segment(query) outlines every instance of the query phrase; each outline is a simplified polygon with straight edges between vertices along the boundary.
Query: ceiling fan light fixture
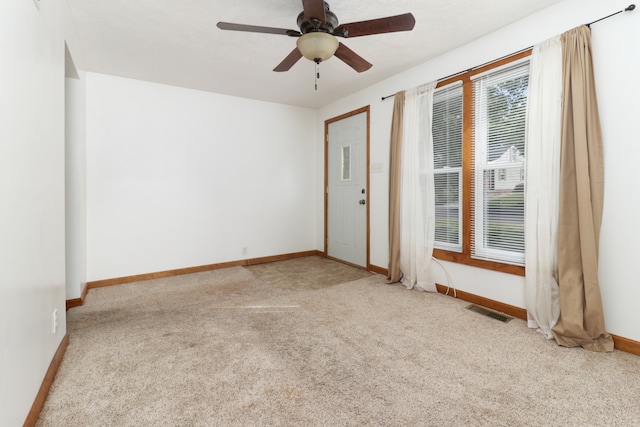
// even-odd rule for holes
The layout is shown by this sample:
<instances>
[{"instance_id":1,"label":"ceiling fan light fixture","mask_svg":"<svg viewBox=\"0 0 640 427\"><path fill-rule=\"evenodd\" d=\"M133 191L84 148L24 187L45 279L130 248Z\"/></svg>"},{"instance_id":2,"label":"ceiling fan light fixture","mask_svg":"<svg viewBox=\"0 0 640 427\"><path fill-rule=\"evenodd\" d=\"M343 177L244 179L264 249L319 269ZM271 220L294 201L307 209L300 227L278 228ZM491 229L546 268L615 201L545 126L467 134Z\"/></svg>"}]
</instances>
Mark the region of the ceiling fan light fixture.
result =
<instances>
[{"instance_id":1,"label":"ceiling fan light fixture","mask_svg":"<svg viewBox=\"0 0 640 427\"><path fill-rule=\"evenodd\" d=\"M338 47L339 43L335 36L325 32L317 31L304 34L297 39L297 47L304 57L317 63L324 61L333 56Z\"/></svg>"}]
</instances>

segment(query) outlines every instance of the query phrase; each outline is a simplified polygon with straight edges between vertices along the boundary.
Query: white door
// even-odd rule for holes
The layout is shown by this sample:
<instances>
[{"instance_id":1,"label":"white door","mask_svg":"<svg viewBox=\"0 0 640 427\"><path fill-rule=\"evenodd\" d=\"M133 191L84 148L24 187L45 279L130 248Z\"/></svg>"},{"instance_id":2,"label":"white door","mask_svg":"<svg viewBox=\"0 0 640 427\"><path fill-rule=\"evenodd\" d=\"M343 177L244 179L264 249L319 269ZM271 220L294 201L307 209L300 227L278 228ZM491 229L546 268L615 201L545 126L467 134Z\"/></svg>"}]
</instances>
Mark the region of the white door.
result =
<instances>
[{"instance_id":1,"label":"white door","mask_svg":"<svg viewBox=\"0 0 640 427\"><path fill-rule=\"evenodd\" d=\"M368 207L367 168L368 112L364 111L329 123L327 132L328 156L327 180L328 186L327 205L327 256L367 268L367 213Z\"/></svg>"}]
</instances>

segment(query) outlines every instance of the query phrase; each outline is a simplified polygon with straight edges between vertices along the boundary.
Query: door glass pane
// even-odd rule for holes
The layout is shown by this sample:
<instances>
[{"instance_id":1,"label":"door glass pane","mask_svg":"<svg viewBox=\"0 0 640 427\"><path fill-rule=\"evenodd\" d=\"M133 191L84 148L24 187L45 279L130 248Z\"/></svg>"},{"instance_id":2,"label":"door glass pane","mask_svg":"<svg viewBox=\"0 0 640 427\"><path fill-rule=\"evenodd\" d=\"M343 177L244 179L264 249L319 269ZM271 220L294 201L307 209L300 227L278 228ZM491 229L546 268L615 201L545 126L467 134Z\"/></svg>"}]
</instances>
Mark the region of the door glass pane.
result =
<instances>
[{"instance_id":1,"label":"door glass pane","mask_svg":"<svg viewBox=\"0 0 640 427\"><path fill-rule=\"evenodd\" d=\"M341 181L351 181L351 146L343 146L341 152Z\"/></svg>"}]
</instances>

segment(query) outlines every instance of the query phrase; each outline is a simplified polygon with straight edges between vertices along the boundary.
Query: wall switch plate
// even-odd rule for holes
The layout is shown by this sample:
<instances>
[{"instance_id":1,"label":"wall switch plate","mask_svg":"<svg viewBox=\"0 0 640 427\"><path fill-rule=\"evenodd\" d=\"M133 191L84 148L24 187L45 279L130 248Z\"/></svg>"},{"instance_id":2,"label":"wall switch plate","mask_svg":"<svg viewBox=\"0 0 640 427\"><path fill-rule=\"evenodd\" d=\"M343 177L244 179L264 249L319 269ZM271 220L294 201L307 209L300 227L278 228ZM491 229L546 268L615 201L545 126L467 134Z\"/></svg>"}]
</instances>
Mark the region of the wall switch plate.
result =
<instances>
[{"instance_id":1,"label":"wall switch plate","mask_svg":"<svg viewBox=\"0 0 640 427\"><path fill-rule=\"evenodd\" d=\"M375 174L383 173L383 163L379 162L375 162L377 163L372 163L370 166L370 173Z\"/></svg>"}]
</instances>

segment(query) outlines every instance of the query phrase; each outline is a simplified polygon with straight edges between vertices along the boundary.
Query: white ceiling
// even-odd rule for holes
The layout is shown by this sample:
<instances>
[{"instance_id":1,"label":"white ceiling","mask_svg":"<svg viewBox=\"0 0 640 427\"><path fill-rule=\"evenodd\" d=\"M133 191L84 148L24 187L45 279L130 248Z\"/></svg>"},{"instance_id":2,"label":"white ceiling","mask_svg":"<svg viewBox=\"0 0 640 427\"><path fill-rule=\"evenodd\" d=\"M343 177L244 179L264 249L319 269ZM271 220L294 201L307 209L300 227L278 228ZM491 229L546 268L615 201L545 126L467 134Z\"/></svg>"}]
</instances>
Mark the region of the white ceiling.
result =
<instances>
[{"instance_id":1,"label":"white ceiling","mask_svg":"<svg viewBox=\"0 0 640 427\"><path fill-rule=\"evenodd\" d=\"M562 0L377 0L329 0L331 9L342 23L372 19L410 12L416 17L416 25L413 31L343 39L343 43L374 65L370 70L359 74L338 59L332 58L320 65L319 90L314 90L314 63L303 58L286 73L278 73L271 71L295 46L296 39L285 36L220 30L215 26L218 21L292 29L297 30L296 17L302 10L302 0L67 0L77 35L83 60L78 67L89 71L267 101L315 108L323 106L513 22Z\"/></svg>"}]
</instances>

